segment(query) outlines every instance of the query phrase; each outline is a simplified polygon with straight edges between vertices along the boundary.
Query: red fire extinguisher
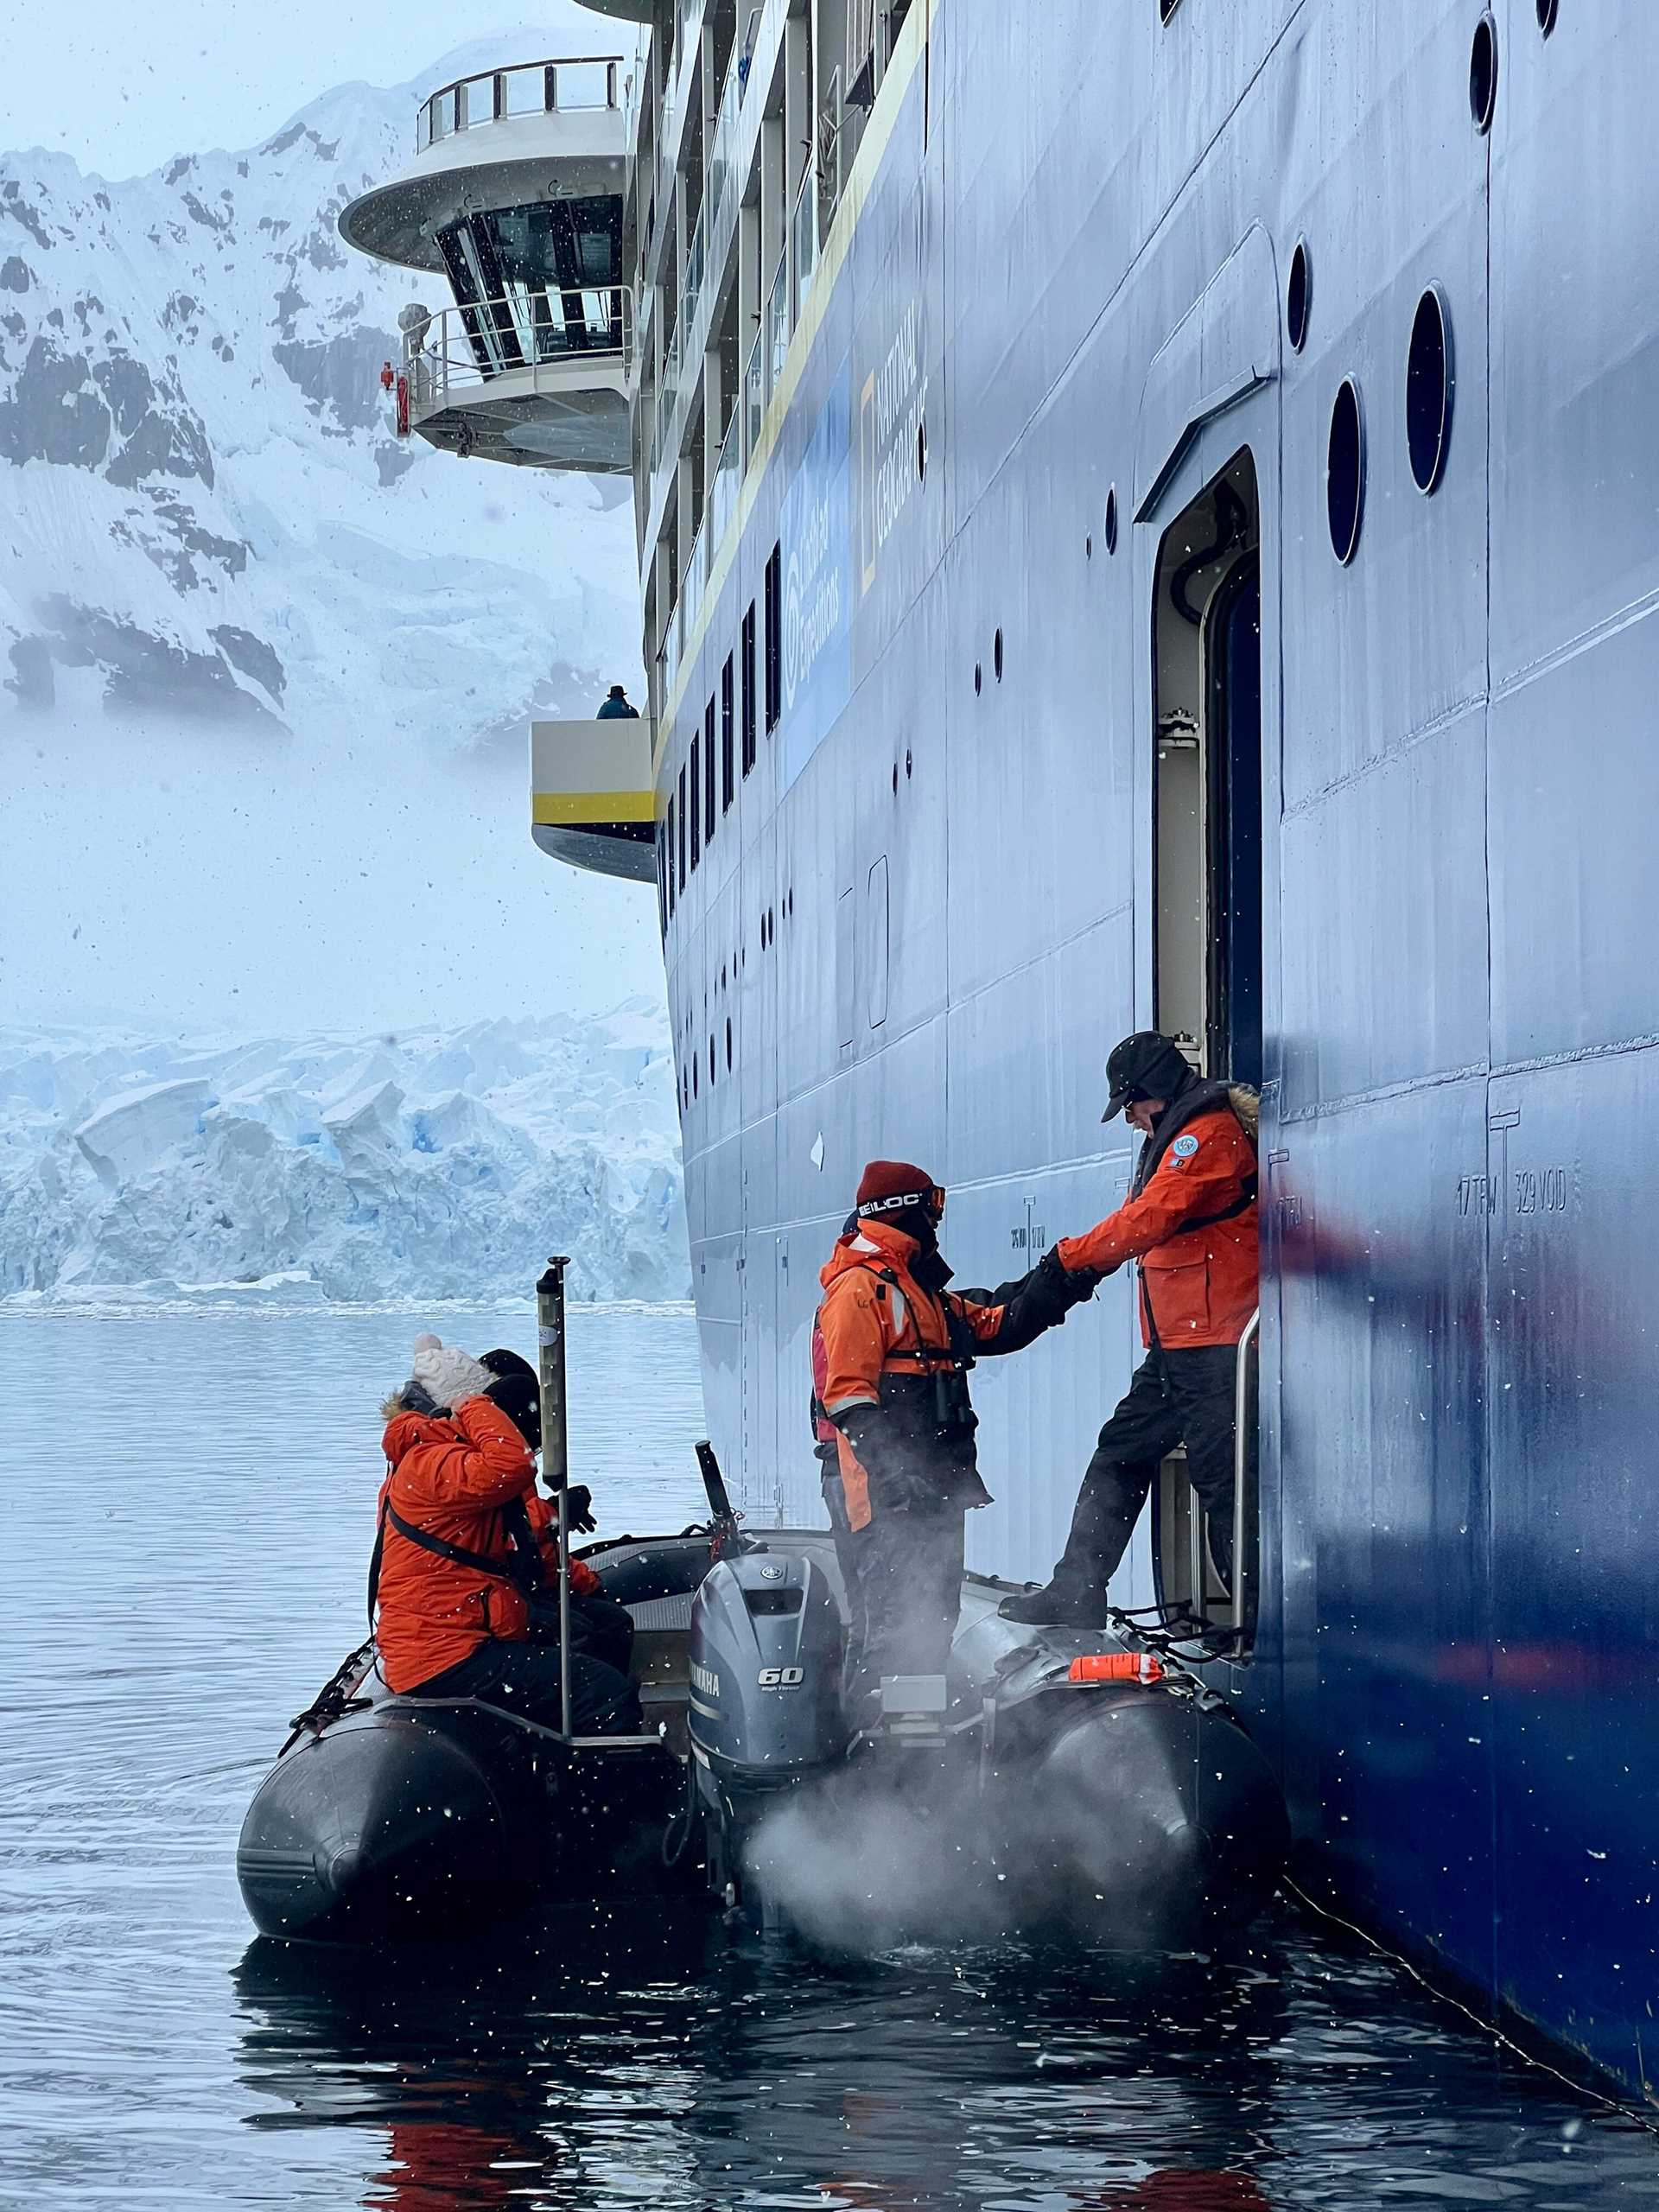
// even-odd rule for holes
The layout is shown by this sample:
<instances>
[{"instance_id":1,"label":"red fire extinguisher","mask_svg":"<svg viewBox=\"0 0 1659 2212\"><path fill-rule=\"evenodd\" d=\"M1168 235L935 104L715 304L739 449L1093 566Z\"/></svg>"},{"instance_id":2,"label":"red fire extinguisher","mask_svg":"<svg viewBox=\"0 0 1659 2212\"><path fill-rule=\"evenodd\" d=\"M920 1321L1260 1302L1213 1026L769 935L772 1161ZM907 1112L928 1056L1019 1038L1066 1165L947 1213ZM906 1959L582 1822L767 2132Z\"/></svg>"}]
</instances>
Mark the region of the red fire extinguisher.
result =
<instances>
[{"instance_id":1,"label":"red fire extinguisher","mask_svg":"<svg viewBox=\"0 0 1659 2212\"><path fill-rule=\"evenodd\" d=\"M405 437L410 433L409 385L407 376L400 373L396 377L396 431L398 437Z\"/></svg>"}]
</instances>

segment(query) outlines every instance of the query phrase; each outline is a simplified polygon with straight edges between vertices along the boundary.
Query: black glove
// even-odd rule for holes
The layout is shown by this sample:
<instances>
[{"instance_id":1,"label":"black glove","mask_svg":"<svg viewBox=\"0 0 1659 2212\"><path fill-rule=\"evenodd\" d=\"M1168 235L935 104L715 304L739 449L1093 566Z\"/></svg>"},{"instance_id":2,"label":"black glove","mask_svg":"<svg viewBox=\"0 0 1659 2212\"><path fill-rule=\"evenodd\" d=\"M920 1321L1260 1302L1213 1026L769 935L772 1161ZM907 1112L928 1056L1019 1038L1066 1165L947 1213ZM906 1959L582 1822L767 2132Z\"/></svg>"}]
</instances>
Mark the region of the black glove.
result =
<instances>
[{"instance_id":1,"label":"black glove","mask_svg":"<svg viewBox=\"0 0 1659 2212\"><path fill-rule=\"evenodd\" d=\"M579 1534L592 1534L596 1529L596 1521L591 1510L591 1491L585 1484L569 1485L565 1491L566 1525L569 1531Z\"/></svg>"},{"instance_id":2,"label":"black glove","mask_svg":"<svg viewBox=\"0 0 1659 2212\"><path fill-rule=\"evenodd\" d=\"M918 1468L912 1456L895 1438L891 1418L879 1405L855 1405L837 1419L868 1478L871 1502L878 1514L937 1509L941 1503L938 1484Z\"/></svg>"},{"instance_id":3,"label":"black glove","mask_svg":"<svg viewBox=\"0 0 1659 2212\"><path fill-rule=\"evenodd\" d=\"M1061 1264L1057 1246L1046 1253L1034 1273L1056 1308L1056 1319L1061 1319L1075 1306L1087 1300L1103 1279L1101 1272L1090 1270L1068 1270Z\"/></svg>"}]
</instances>

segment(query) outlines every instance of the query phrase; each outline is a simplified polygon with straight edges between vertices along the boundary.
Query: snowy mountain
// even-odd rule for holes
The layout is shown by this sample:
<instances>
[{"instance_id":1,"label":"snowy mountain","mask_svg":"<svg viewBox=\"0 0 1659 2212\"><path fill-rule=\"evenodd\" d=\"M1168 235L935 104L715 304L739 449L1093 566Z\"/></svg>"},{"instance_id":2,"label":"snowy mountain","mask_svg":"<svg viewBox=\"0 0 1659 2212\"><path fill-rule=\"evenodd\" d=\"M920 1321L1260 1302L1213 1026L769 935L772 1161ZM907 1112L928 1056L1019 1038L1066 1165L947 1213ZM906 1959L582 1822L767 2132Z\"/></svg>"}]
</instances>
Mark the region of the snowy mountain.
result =
<instances>
[{"instance_id":1,"label":"snowy mountain","mask_svg":"<svg viewBox=\"0 0 1659 2212\"><path fill-rule=\"evenodd\" d=\"M241 153L186 152L154 175L109 184L52 153L0 156L0 678L24 711L87 707L312 733L461 750L495 739L520 748L531 713L588 712L610 681L638 673L639 635L630 513L619 487L578 477L453 461L394 435L378 372L397 353L396 312L415 295L443 304L439 280L381 268L342 245L334 219L350 197L409 164L417 98L450 76L503 57L494 41L436 60L409 86L389 91L350 85L320 98L264 144Z\"/></svg>"},{"instance_id":2,"label":"snowy mountain","mask_svg":"<svg viewBox=\"0 0 1659 2212\"><path fill-rule=\"evenodd\" d=\"M689 1296L689 1268L672 1073L664 1017L642 1001L603 1019L484 1022L454 1034L148 1046L118 1038L0 1033L0 1300L65 1299L118 1287L378 1300L524 1295L551 1250L571 1254L570 1294L580 1300Z\"/></svg>"}]
</instances>

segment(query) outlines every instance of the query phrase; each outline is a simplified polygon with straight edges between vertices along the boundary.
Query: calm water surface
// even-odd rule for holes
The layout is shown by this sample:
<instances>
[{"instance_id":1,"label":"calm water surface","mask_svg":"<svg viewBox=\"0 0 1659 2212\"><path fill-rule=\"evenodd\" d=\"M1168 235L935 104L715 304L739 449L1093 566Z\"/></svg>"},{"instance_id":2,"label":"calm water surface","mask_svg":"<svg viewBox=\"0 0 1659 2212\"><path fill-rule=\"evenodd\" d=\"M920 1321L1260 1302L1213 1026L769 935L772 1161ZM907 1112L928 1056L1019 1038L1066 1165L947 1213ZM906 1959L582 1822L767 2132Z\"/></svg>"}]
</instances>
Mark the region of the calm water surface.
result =
<instances>
[{"instance_id":1,"label":"calm water surface","mask_svg":"<svg viewBox=\"0 0 1659 2212\"><path fill-rule=\"evenodd\" d=\"M241 1813L292 1715L360 1634L382 1392L403 1376L418 1318L207 1313L105 1318L38 1314L0 1319L0 1537L8 1585L0 1643L6 1746L0 1777L0 2202L10 2207L391 2207L397 2212L766 2207L1261 2212L1261 2208L1499 2205L1567 2212L1659 2203L1659 2138L1503 2055L1396 1971L1279 1921L1242 1964L1138 1968L1038 1952L907 1951L834 1967L709 1917L551 1916L539 1938L449 1960L311 1956L250 1942L231 1864ZM609 1533L683 1524L701 1506L690 1446L702 1424L691 1319L680 1313L579 1313L572 1327L573 1449ZM524 1318L439 1317L445 1338L529 1345Z\"/></svg>"}]
</instances>

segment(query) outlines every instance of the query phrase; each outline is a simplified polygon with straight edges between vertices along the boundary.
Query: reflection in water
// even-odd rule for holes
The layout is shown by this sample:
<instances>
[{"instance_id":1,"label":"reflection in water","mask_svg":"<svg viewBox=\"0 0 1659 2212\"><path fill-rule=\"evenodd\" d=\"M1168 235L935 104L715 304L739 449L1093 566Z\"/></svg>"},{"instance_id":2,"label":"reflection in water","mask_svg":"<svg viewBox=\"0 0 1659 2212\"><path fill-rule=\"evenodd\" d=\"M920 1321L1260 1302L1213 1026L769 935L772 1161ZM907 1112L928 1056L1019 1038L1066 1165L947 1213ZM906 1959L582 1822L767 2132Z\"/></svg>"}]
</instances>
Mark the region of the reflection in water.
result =
<instances>
[{"instance_id":1,"label":"reflection in water","mask_svg":"<svg viewBox=\"0 0 1659 2212\"><path fill-rule=\"evenodd\" d=\"M1029 1950L906 1952L836 1967L691 1912L593 1931L580 1921L552 1922L529 1944L489 1961L319 1958L256 1943L238 1969L241 2080L267 2107L248 2116L255 2129L342 2126L373 2132L385 2152L368 2168L360 2202L399 2212L495 2212L496 2208L792 2206L948 2212L982 2207L1112 2208L1112 2212L1265 2212L1269 2206L1373 2206L1383 2199L1550 2206L1649 2202L1659 2176L1651 2139L1633 2126L1595 2115L1542 2077L1511 2071L1374 1962L1344 1957L1280 1926L1245 1963L1109 1961Z\"/></svg>"},{"instance_id":2,"label":"reflection in water","mask_svg":"<svg viewBox=\"0 0 1659 2212\"><path fill-rule=\"evenodd\" d=\"M494 1935L474 1958L305 1954L250 1942L231 1866L241 1815L291 1715L357 1637L378 1468L377 1399L404 1371L416 1322L398 1316L286 1314L0 1319L0 1514L10 1599L0 1613L6 1760L0 1796L0 2200L59 2212L389 2207L395 2212L815 2207L886 2212L1230 2212L1404 2203L1587 2209L1656 2202L1654 2139L1544 2077L1519 2069L1392 1971L1281 1924L1242 1964L1131 1966L1031 1950L907 1950L831 1967L705 1915L556 1916L533 1936ZM689 1444L701 1426L691 1318L639 1313L576 1316L571 1358L577 1471L593 1484L604 1532L683 1525L701 1505ZM440 1319L446 1338L524 1342L530 1331L501 1316Z\"/></svg>"}]
</instances>

